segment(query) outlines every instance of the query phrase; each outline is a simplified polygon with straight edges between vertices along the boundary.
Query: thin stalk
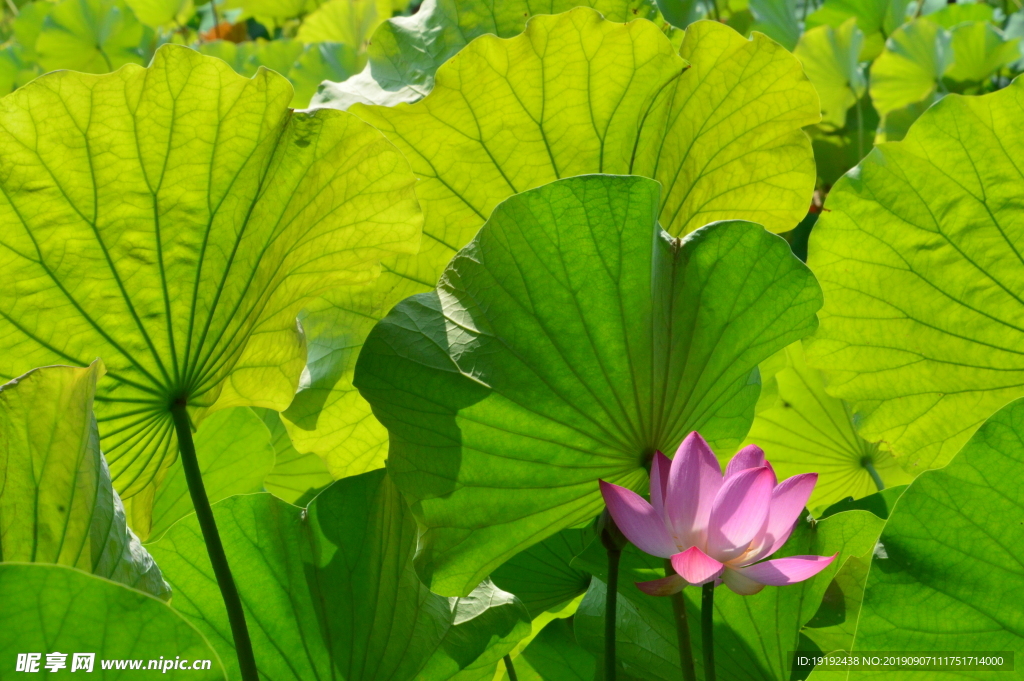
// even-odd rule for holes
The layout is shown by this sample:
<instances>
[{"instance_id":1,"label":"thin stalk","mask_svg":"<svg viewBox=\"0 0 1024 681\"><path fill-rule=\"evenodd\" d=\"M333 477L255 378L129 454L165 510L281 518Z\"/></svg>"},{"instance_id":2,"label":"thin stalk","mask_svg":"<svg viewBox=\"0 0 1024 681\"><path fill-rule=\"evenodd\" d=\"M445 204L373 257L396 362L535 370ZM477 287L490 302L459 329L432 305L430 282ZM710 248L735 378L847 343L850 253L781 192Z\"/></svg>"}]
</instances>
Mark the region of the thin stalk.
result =
<instances>
[{"instance_id":1,"label":"thin stalk","mask_svg":"<svg viewBox=\"0 0 1024 681\"><path fill-rule=\"evenodd\" d=\"M519 681L519 677L515 676L515 665L512 664L512 658L507 655L501 658L505 660L505 671L509 673L509 681Z\"/></svg>"},{"instance_id":2,"label":"thin stalk","mask_svg":"<svg viewBox=\"0 0 1024 681\"><path fill-rule=\"evenodd\" d=\"M872 478L877 487L878 491L883 491L885 487L884 483L874 466L873 461L866 456L862 463L862 464Z\"/></svg>"},{"instance_id":3,"label":"thin stalk","mask_svg":"<svg viewBox=\"0 0 1024 681\"><path fill-rule=\"evenodd\" d=\"M205 490L193 440L189 419L184 401L176 401L170 408L177 436L182 464L190 494L220 591L226 608L243 681L260 681L240 597L237 591L218 531L208 497Z\"/></svg>"},{"instance_id":4,"label":"thin stalk","mask_svg":"<svg viewBox=\"0 0 1024 681\"><path fill-rule=\"evenodd\" d=\"M696 677L686 605L682 591L671 596L673 611L677 634L677 641L683 678L684 681L696 681ZM674 570L670 560L666 560L666 575L674 574Z\"/></svg>"},{"instance_id":5,"label":"thin stalk","mask_svg":"<svg viewBox=\"0 0 1024 681\"><path fill-rule=\"evenodd\" d=\"M615 662L617 586L621 550L611 546L611 542L607 542L606 547L608 559L608 577L606 597L605 640L605 653L604 658L605 670L604 681L616 681L616 666Z\"/></svg>"},{"instance_id":6,"label":"thin stalk","mask_svg":"<svg viewBox=\"0 0 1024 681\"><path fill-rule=\"evenodd\" d=\"M864 134L863 125L862 102L862 97L858 97L856 100L856 110L858 133L858 162L863 159L865 154L864 149ZM855 97L857 96L855 90L854 92Z\"/></svg>"},{"instance_id":7,"label":"thin stalk","mask_svg":"<svg viewBox=\"0 0 1024 681\"><path fill-rule=\"evenodd\" d=\"M702 593L701 622L702 626L702 643L705 674L705 681L715 681L716 677L715 673L713 639L713 615L714 581L703 584Z\"/></svg>"}]
</instances>

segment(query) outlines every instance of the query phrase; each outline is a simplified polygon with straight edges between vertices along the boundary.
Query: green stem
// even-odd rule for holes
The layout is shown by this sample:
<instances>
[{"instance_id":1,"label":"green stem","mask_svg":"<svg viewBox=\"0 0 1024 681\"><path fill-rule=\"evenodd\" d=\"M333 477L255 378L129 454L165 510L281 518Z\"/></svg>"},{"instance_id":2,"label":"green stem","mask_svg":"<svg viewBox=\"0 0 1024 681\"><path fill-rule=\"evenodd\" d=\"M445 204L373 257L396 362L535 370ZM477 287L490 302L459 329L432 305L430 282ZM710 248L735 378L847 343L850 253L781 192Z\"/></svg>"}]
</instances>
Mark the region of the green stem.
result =
<instances>
[{"instance_id":1,"label":"green stem","mask_svg":"<svg viewBox=\"0 0 1024 681\"><path fill-rule=\"evenodd\" d=\"M862 97L858 97L856 100L856 109L858 133L858 163L863 159L865 154L864 149L864 132L863 125L862 102ZM856 91L854 91L855 98L857 95Z\"/></svg>"},{"instance_id":2,"label":"green stem","mask_svg":"<svg viewBox=\"0 0 1024 681\"><path fill-rule=\"evenodd\" d=\"M883 491L885 487L884 483L874 466L873 462L870 458L866 458L861 462L875 483L878 491Z\"/></svg>"},{"instance_id":3,"label":"green stem","mask_svg":"<svg viewBox=\"0 0 1024 681\"><path fill-rule=\"evenodd\" d=\"M695 670L686 604L682 591L671 596L673 611L677 634L677 644L679 652L681 668L684 681L696 681ZM675 574L670 560L666 560L666 575Z\"/></svg>"},{"instance_id":4,"label":"green stem","mask_svg":"<svg viewBox=\"0 0 1024 681\"><path fill-rule=\"evenodd\" d=\"M703 584L702 591L701 622L702 626L702 643L705 674L705 681L715 681L714 651L713 644L713 615L714 581Z\"/></svg>"},{"instance_id":5,"label":"green stem","mask_svg":"<svg viewBox=\"0 0 1024 681\"><path fill-rule=\"evenodd\" d=\"M208 553L227 612L243 681L259 681L259 676L242 606L221 541L207 494L205 490L192 436L190 423L185 402L177 400L170 408L177 436L182 464L190 494L207 548Z\"/></svg>"},{"instance_id":6,"label":"green stem","mask_svg":"<svg viewBox=\"0 0 1024 681\"><path fill-rule=\"evenodd\" d=\"M615 681L616 677L615 651L616 635L616 620L617 586L621 550L612 547L611 542L607 542L606 547L608 559L608 578L606 596L605 636L605 653L604 658L605 670L604 681Z\"/></svg>"},{"instance_id":7,"label":"green stem","mask_svg":"<svg viewBox=\"0 0 1024 681\"><path fill-rule=\"evenodd\" d=\"M503 659L506 669L508 675L509 681L518 681L518 679L514 666L513 662L510 656L506 654Z\"/></svg>"}]
</instances>

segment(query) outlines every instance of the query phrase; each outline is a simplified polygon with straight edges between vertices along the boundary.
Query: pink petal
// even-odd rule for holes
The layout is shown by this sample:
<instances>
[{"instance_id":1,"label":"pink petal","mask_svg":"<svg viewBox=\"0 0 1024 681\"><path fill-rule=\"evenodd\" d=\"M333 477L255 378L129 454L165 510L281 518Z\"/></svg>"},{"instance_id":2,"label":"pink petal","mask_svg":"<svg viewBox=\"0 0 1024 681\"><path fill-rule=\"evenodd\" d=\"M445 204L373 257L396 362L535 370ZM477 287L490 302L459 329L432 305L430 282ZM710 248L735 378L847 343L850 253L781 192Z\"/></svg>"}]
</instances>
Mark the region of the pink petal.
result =
<instances>
[{"instance_id":1,"label":"pink petal","mask_svg":"<svg viewBox=\"0 0 1024 681\"><path fill-rule=\"evenodd\" d=\"M722 577L722 582L735 593L742 595L753 595L761 591L765 585L739 573L736 569L726 569Z\"/></svg>"},{"instance_id":2,"label":"pink petal","mask_svg":"<svg viewBox=\"0 0 1024 681\"><path fill-rule=\"evenodd\" d=\"M766 528L774 483L774 473L766 467L742 470L725 481L714 502L710 517L707 539L707 553L721 562L726 562L743 554L751 544L759 545Z\"/></svg>"},{"instance_id":3,"label":"pink petal","mask_svg":"<svg viewBox=\"0 0 1024 681\"><path fill-rule=\"evenodd\" d=\"M769 511L768 524L760 547L743 561L748 564L753 563L772 554L784 545L804 509L818 478L817 472L792 476L776 486L773 491Z\"/></svg>"},{"instance_id":4,"label":"pink petal","mask_svg":"<svg viewBox=\"0 0 1024 681\"><path fill-rule=\"evenodd\" d=\"M655 510L660 516L664 517L664 500L666 497L668 481L671 467L671 460L660 451L656 451L652 461L650 480L650 493L651 503Z\"/></svg>"},{"instance_id":5,"label":"pink petal","mask_svg":"<svg viewBox=\"0 0 1024 681\"><path fill-rule=\"evenodd\" d=\"M668 558L678 551L661 517L647 501L631 490L599 480L601 492L610 513L616 524L629 541L646 553L664 558Z\"/></svg>"},{"instance_id":6,"label":"pink petal","mask_svg":"<svg viewBox=\"0 0 1024 681\"><path fill-rule=\"evenodd\" d=\"M746 578L762 584L776 586L791 585L811 578L829 566L836 558L837 554L830 557L809 555L788 557L763 562L743 568L739 568L734 571Z\"/></svg>"},{"instance_id":7,"label":"pink petal","mask_svg":"<svg viewBox=\"0 0 1024 681\"><path fill-rule=\"evenodd\" d=\"M708 445L698 433L692 432L684 439L672 461L666 493L666 511L679 546L705 545L708 523L715 497L723 483L720 465Z\"/></svg>"},{"instance_id":8,"label":"pink petal","mask_svg":"<svg viewBox=\"0 0 1024 681\"><path fill-rule=\"evenodd\" d=\"M751 444L737 452L728 463L725 475L726 479L745 469L753 468L757 468L765 466L765 456L763 450L758 446Z\"/></svg>"},{"instance_id":9,"label":"pink petal","mask_svg":"<svg viewBox=\"0 0 1024 681\"><path fill-rule=\"evenodd\" d=\"M654 596L669 596L679 592L687 585L687 582L677 574L672 574L660 579L636 583L637 587L646 594Z\"/></svg>"},{"instance_id":10,"label":"pink petal","mask_svg":"<svg viewBox=\"0 0 1024 681\"><path fill-rule=\"evenodd\" d=\"M725 567L722 563L709 556L696 546L692 546L687 550L672 556L671 561L673 568L679 576L691 584L698 585L714 580L721 574Z\"/></svg>"}]
</instances>

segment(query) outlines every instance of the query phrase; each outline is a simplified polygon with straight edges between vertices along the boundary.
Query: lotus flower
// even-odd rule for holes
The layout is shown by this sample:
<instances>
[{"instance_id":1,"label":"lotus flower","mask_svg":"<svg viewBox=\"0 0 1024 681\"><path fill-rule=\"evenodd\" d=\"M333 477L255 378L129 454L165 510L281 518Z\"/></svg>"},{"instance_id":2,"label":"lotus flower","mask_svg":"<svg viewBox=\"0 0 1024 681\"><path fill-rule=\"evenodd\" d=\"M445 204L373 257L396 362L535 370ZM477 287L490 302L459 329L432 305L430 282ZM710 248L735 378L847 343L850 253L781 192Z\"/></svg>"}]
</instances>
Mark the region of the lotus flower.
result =
<instances>
[{"instance_id":1,"label":"lotus flower","mask_svg":"<svg viewBox=\"0 0 1024 681\"><path fill-rule=\"evenodd\" d=\"M795 556L760 562L781 548L790 535L816 483L817 473L796 475L779 483L761 448L751 444L740 451L730 461L723 476L718 461L705 440L694 431L682 442L673 461L657 451L651 468L650 503L637 494L620 486L600 481L601 491L611 516L626 538L646 553L670 560L676 574L636 585L650 595L673 595L688 584L723 583L739 595L754 595L766 585L782 586L804 581L828 567L837 556Z\"/></svg>"}]
</instances>

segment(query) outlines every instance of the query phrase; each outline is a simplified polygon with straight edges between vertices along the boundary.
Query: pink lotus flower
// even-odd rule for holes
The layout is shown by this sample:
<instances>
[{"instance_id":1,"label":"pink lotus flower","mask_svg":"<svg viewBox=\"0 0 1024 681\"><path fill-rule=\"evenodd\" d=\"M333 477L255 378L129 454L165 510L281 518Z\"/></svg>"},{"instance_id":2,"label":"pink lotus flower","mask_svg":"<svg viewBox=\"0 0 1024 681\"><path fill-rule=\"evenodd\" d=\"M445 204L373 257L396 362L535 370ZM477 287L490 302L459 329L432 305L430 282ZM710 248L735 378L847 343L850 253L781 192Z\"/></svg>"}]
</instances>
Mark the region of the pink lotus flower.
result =
<instances>
[{"instance_id":1,"label":"pink lotus flower","mask_svg":"<svg viewBox=\"0 0 1024 681\"><path fill-rule=\"evenodd\" d=\"M685 438L672 461L657 451L651 468L650 503L637 494L620 486L600 481L601 493L617 526L631 542L646 553L670 560L676 574L636 585L650 595L671 595L689 584L722 583L743 596L757 593L766 585L790 585L810 578L829 566L836 556L795 556L759 562L781 548L790 535L816 483L818 474L800 474L779 483L761 448L750 444L732 458L723 477L718 461L703 438L694 431Z\"/></svg>"}]
</instances>

